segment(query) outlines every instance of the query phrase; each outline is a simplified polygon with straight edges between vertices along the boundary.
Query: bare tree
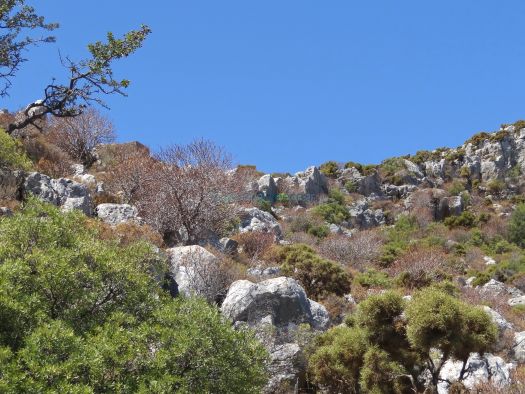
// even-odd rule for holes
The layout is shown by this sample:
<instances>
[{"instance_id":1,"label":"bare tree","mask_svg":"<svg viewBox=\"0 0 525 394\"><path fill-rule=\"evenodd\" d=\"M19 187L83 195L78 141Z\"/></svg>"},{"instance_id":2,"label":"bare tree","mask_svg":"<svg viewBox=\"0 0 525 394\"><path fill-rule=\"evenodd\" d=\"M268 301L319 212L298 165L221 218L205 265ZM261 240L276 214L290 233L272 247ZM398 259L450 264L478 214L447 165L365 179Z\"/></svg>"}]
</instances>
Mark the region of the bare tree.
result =
<instances>
[{"instance_id":1,"label":"bare tree","mask_svg":"<svg viewBox=\"0 0 525 394\"><path fill-rule=\"evenodd\" d=\"M112 153L112 161L102 177L107 191L113 194L120 196L122 203L131 204L136 204L142 199L149 202L151 192L148 191L150 187L155 187L156 173L160 165L158 161L152 158L148 149L115 149Z\"/></svg>"},{"instance_id":2,"label":"bare tree","mask_svg":"<svg viewBox=\"0 0 525 394\"><path fill-rule=\"evenodd\" d=\"M95 160L93 153L95 147L100 144L113 142L115 139L114 127L111 121L94 108L89 108L78 116L70 118L52 118L51 123L51 131L48 136L54 144L69 154L69 156L87 166L90 166Z\"/></svg>"},{"instance_id":3,"label":"bare tree","mask_svg":"<svg viewBox=\"0 0 525 394\"><path fill-rule=\"evenodd\" d=\"M165 235L166 244L182 243L189 245L206 238L212 233L221 233L229 223L234 214L231 204L236 199L236 185L235 178L230 174L231 162L229 156L219 147L210 141L199 140L186 145L175 145L162 150L157 157L161 164L156 168L154 182L146 187L145 194L141 196L137 204L143 216L148 223Z\"/></svg>"}]
</instances>

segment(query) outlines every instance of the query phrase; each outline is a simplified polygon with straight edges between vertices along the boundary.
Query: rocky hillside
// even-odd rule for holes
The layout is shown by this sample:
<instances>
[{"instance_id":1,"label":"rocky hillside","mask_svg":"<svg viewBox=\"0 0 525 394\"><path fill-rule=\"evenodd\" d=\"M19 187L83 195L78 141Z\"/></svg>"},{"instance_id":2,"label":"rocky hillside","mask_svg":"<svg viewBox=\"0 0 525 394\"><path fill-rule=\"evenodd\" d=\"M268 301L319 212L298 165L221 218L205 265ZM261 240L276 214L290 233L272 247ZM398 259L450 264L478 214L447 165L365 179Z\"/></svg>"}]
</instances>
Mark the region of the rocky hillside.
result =
<instances>
[{"instance_id":1,"label":"rocky hillside","mask_svg":"<svg viewBox=\"0 0 525 394\"><path fill-rule=\"evenodd\" d=\"M97 239L131 247L145 242L153 252L147 259L166 263L164 271L145 270L145 275L153 275L159 288L174 299L201 298L223 315L235 336L253 329L257 343L263 345L269 358L263 362L254 351L251 390L272 393L293 392L362 393L449 392L522 393L525 386L525 122L520 121L492 133L478 133L458 148L443 148L385 160L379 165L327 162L296 174L263 174L250 164L232 167L221 149L207 141L167 148L155 155L141 143L97 144L80 155L63 143L68 127L43 123L40 131L30 130L14 138L1 135L0 157L0 267L8 267L14 257L30 265L31 242L15 251L12 236L22 222L39 227L40 218L83 214L87 224L75 224L96 229ZM20 364L38 324L34 323L21 338L0 344L9 350L9 358ZM0 273L0 307L13 311L25 302L9 299L14 277ZM254 392L226 377L219 392ZM26 387L60 387L50 380ZM84 338L94 335L93 328L82 327ZM228 369L228 358L218 360L224 373ZM13 383L0 374L0 388ZM153 383L149 380L133 386L132 391ZM197 375L191 389L204 384ZM62 316L40 311L54 321ZM77 384L64 378L60 384ZM74 268L75 257L66 257ZM48 282L37 282L45 291Z\"/></svg>"}]
</instances>

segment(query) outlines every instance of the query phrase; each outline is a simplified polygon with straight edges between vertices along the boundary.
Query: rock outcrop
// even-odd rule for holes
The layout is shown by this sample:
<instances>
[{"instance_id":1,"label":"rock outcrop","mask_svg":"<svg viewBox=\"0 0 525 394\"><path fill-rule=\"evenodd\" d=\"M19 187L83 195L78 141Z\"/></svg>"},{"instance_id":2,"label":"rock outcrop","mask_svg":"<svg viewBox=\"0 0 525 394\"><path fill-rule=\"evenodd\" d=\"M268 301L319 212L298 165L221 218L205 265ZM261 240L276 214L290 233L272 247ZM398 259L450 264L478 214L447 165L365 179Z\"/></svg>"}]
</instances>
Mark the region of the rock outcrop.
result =
<instances>
[{"instance_id":1,"label":"rock outcrop","mask_svg":"<svg viewBox=\"0 0 525 394\"><path fill-rule=\"evenodd\" d=\"M103 204L100 204L97 206L95 211L97 216L103 221L111 225L117 225L122 223L131 222L138 224L140 224L142 220L138 217L138 210L134 206L127 204L114 204L107 203Z\"/></svg>"},{"instance_id":2,"label":"rock outcrop","mask_svg":"<svg viewBox=\"0 0 525 394\"><path fill-rule=\"evenodd\" d=\"M239 213L240 221L239 231L242 233L247 232L265 232L272 233L279 238L281 237L281 227L275 218L269 213L253 207L254 208L242 208Z\"/></svg>"},{"instance_id":3,"label":"rock outcrop","mask_svg":"<svg viewBox=\"0 0 525 394\"><path fill-rule=\"evenodd\" d=\"M23 188L26 195L31 194L44 201L60 207L65 211L76 209L80 210L87 215L91 215L92 211L92 201L88 190L86 186L65 178L53 179L46 175L37 172L33 172L26 177Z\"/></svg>"}]
</instances>

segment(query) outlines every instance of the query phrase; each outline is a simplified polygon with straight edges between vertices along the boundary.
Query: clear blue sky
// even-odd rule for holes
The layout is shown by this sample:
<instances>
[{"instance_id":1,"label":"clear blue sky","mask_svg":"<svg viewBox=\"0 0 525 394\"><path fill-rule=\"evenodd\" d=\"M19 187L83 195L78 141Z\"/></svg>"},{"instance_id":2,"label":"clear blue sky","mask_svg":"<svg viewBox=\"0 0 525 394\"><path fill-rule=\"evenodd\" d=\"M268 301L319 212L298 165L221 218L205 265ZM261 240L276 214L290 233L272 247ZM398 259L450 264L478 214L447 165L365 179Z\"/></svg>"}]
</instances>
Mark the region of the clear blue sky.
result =
<instances>
[{"instance_id":1,"label":"clear blue sky","mask_svg":"<svg viewBox=\"0 0 525 394\"><path fill-rule=\"evenodd\" d=\"M40 12L61 23L57 44L43 47L30 53L31 61L25 64L8 99L0 105L13 109L39 97L42 87L53 76L59 76L58 50L76 59L85 53L85 44L104 37L106 31L122 33L143 23L150 25L154 31L143 49L117 67L119 74L132 80L128 98L115 97L108 101L112 108L110 116L116 124L121 140L140 140L154 149L169 143L185 143L197 137L209 138L226 147L240 163L255 164L264 171L297 171L328 160L374 163L391 156L444 146L458 146L473 132L497 129L501 123L525 118L525 2L521 0L442 0L438 1L402 0L353 1L349 0L282 0L248 1L244 0L126 1L91 0L86 2L54 0L31 2Z\"/></svg>"}]
</instances>

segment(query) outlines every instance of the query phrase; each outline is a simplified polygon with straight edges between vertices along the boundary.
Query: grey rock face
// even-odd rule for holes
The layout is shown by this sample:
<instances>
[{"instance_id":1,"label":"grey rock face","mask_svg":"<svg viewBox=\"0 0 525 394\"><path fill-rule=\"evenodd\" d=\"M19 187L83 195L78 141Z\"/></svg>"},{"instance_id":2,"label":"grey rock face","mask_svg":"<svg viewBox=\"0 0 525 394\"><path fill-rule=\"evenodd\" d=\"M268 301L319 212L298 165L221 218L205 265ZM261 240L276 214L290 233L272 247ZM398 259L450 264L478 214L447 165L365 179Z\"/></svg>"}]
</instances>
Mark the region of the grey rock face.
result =
<instances>
[{"instance_id":1,"label":"grey rock face","mask_svg":"<svg viewBox=\"0 0 525 394\"><path fill-rule=\"evenodd\" d=\"M275 234L276 237L281 238L281 228L279 224L275 218L269 213L261 210L257 208L243 208L239 214L241 221L239 228L240 233L256 231L261 232L269 232Z\"/></svg>"},{"instance_id":2,"label":"grey rock face","mask_svg":"<svg viewBox=\"0 0 525 394\"><path fill-rule=\"evenodd\" d=\"M368 200L363 199L350 206L349 211L352 225L361 229L367 229L375 227L381 225L385 223L385 216L382 210L378 209L374 210L369 208Z\"/></svg>"},{"instance_id":3,"label":"grey rock face","mask_svg":"<svg viewBox=\"0 0 525 394\"><path fill-rule=\"evenodd\" d=\"M13 215L13 213L11 209L6 207L0 207L0 217L9 217Z\"/></svg>"},{"instance_id":4,"label":"grey rock face","mask_svg":"<svg viewBox=\"0 0 525 394\"><path fill-rule=\"evenodd\" d=\"M60 207L66 211L74 209L78 209L82 211L87 215L91 215L92 211L91 207L92 203L90 195L86 186L65 178L53 179L41 173L33 172L26 179L24 185L24 193L31 194L44 201Z\"/></svg>"},{"instance_id":5,"label":"grey rock face","mask_svg":"<svg viewBox=\"0 0 525 394\"><path fill-rule=\"evenodd\" d=\"M318 200L321 195L328 193L328 183L326 177L321 173L317 167L313 166L308 168L303 172L296 173L295 176L285 178L284 182L288 188L298 195L302 195L302 199L312 201Z\"/></svg>"},{"instance_id":6,"label":"grey rock face","mask_svg":"<svg viewBox=\"0 0 525 394\"><path fill-rule=\"evenodd\" d=\"M288 392L294 392L296 386L299 382L304 380L306 365L306 359L302 350L298 344L294 343L284 343L272 347L270 354L269 373L270 379L264 391L265 393Z\"/></svg>"},{"instance_id":7,"label":"grey rock face","mask_svg":"<svg viewBox=\"0 0 525 394\"><path fill-rule=\"evenodd\" d=\"M467 362L468 367L471 371L467 378L462 381L468 389L472 389L476 384L490 381L498 387L503 388L510 384L510 372L514 369L515 365L511 363L507 363L500 357L489 354L481 356L473 352ZM449 360L444 365L440 374L440 378L452 382L457 381L462 367L462 362ZM438 394L448 394L448 383L443 381L438 384Z\"/></svg>"},{"instance_id":8,"label":"grey rock face","mask_svg":"<svg viewBox=\"0 0 525 394\"><path fill-rule=\"evenodd\" d=\"M346 168L342 171L341 175L338 179L339 183L343 186L347 185L349 181L354 190L350 190L368 197L373 194L379 195L382 194L381 187L381 180L377 171L369 175L362 175L356 168L352 167L350 168Z\"/></svg>"},{"instance_id":9,"label":"grey rock face","mask_svg":"<svg viewBox=\"0 0 525 394\"><path fill-rule=\"evenodd\" d=\"M138 224L142 221L138 216L138 211L134 206L127 204L116 204L104 203L106 204L101 204L96 207L96 215L103 221L111 225L117 225L123 223L129 222L133 222Z\"/></svg>"},{"instance_id":10,"label":"grey rock face","mask_svg":"<svg viewBox=\"0 0 525 394\"><path fill-rule=\"evenodd\" d=\"M259 283L255 283L245 280L236 281L230 287L221 308L223 314L235 322L241 321L255 326L270 315L272 324L276 326L282 326L291 323L295 324L308 323L313 327L320 329L325 329L329 320L327 311L322 305L314 303L308 299L304 290L295 279L284 277L269 279ZM315 311L312 312L312 305Z\"/></svg>"},{"instance_id":11,"label":"grey rock face","mask_svg":"<svg viewBox=\"0 0 525 394\"><path fill-rule=\"evenodd\" d=\"M257 182L258 188L258 193L259 197L263 198L268 201L275 202L278 192L277 186L274 180L270 174L266 174L261 177Z\"/></svg>"},{"instance_id":12,"label":"grey rock face","mask_svg":"<svg viewBox=\"0 0 525 394\"><path fill-rule=\"evenodd\" d=\"M221 251L222 252L226 254L233 255L237 254L238 248L238 242L232 239L226 237L219 239L219 247Z\"/></svg>"}]
</instances>

